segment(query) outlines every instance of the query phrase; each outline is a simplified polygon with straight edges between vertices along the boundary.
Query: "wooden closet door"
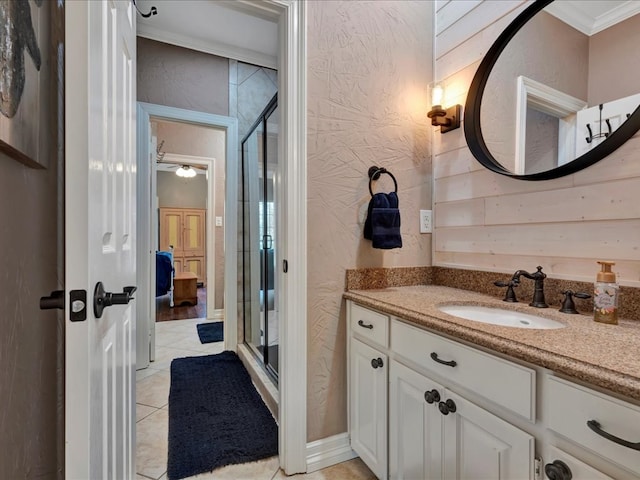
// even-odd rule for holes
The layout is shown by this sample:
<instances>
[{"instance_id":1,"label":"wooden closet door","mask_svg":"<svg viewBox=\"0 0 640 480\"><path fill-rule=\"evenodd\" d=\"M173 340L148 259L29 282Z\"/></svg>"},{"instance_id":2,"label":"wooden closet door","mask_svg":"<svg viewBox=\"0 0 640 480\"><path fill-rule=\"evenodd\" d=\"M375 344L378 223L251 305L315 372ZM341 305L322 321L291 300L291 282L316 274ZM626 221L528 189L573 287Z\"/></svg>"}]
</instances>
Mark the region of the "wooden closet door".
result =
<instances>
[{"instance_id":1,"label":"wooden closet door","mask_svg":"<svg viewBox=\"0 0 640 480\"><path fill-rule=\"evenodd\" d=\"M200 209L164 208L160 209L160 249L168 252L170 244L174 246L174 267L176 272L192 272L196 274L198 283L206 284L206 210Z\"/></svg>"},{"instance_id":2,"label":"wooden closet door","mask_svg":"<svg viewBox=\"0 0 640 480\"><path fill-rule=\"evenodd\" d=\"M169 246L173 244L174 250L174 257L178 258L183 256L183 213L182 209L160 208L160 250L165 251L169 251Z\"/></svg>"},{"instance_id":3,"label":"wooden closet door","mask_svg":"<svg viewBox=\"0 0 640 480\"><path fill-rule=\"evenodd\" d=\"M183 212L183 229L184 233L183 238L183 249L186 257L203 257L205 254L205 211L197 209L185 209Z\"/></svg>"}]
</instances>

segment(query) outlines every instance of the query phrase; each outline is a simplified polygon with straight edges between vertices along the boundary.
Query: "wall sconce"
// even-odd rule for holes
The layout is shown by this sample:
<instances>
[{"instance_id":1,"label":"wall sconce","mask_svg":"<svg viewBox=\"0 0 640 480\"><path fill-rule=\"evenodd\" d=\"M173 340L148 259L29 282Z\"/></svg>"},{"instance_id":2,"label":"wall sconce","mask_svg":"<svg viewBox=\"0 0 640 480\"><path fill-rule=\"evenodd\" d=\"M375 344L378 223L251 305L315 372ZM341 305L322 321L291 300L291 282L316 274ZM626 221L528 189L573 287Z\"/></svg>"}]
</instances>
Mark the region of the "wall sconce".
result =
<instances>
[{"instance_id":1,"label":"wall sconce","mask_svg":"<svg viewBox=\"0 0 640 480\"><path fill-rule=\"evenodd\" d=\"M196 172L191 166L187 165L182 165L181 167L176 170L176 175L183 178L190 178L195 177L197 173Z\"/></svg>"},{"instance_id":2,"label":"wall sconce","mask_svg":"<svg viewBox=\"0 0 640 480\"><path fill-rule=\"evenodd\" d=\"M460 127L461 109L461 105L457 104L446 109L442 107L443 89L438 83L432 89L432 106L427 115L431 120L432 126L440 126L440 132L441 134Z\"/></svg>"}]
</instances>

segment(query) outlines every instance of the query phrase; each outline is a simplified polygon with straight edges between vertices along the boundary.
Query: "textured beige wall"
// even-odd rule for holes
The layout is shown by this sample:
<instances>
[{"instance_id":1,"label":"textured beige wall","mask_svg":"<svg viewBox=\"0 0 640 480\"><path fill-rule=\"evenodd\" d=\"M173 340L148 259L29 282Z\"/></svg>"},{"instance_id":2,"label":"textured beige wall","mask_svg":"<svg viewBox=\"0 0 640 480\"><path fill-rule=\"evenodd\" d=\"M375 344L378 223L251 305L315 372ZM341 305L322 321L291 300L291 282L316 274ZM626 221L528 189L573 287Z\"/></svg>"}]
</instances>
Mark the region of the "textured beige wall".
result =
<instances>
[{"instance_id":1,"label":"textured beige wall","mask_svg":"<svg viewBox=\"0 0 640 480\"><path fill-rule=\"evenodd\" d=\"M347 431L345 316L343 298L346 268L430 265L431 236L418 233L418 210L431 206L431 175L430 144L431 126L427 124L427 87L432 77L432 2L414 1L309 1L308 6L308 421L308 441ZM362 235L364 216L369 199L367 169L373 165L385 166L397 177L402 221L403 249L375 251ZM379 186L388 190L388 179Z\"/></svg>"},{"instance_id":2,"label":"textured beige wall","mask_svg":"<svg viewBox=\"0 0 640 480\"><path fill-rule=\"evenodd\" d=\"M64 321L58 310L39 311L39 298L54 290L63 288L64 277L61 268L63 258L58 250L63 247L62 232L58 229L59 207L56 184L58 173L55 155L49 159L47 170L31 169L4 155L0 154L0 264L0 378L0 479L32 478L55 479L61 465L58 455L64 447L62 440L62 416Z\"/></svg>"},{"instance_id":3,"label":"textured beige wall","mask_svg":"<svg viewBox=\"0 0 640 480\"><path fill-rule=\"evenodd\" d=\"M46 169L31 169L0 152L0 479L62 479L64 464L64 316L61 310L39 310L39 299L52 291L64 289L64 223L63 185L64 179L63 83L61 65L56 61L59 47L62 52L64 34L64 9L56 2L44 2L52 8L50 49L41 46L42 69L50 69L49 101L38 102L50 112L50 118L42 125L35 141L41 148L40 162ZM3 121L18 135L23 128L20 120L31 120L27 102L21 101L16 116ZM33 62L24 51L26 69L33 69ZM2 55L6 54L6 45L3 37ZM30 1L32 16L36 6ZM35 78L27 76L26 83Z\"/></svg>"},{"instance_id":4,"label":"textured beige wall","mask_svg":"<svg viewBox=\"0 0 640 480\"><path fill-rule=\"evenodd\" d=\"M137 97L138 101L215 114L228 115L228 59L143 38L137 37Z\"/></svg>"},{"instance_id":5,"label":"textured beige wall","mask_svg":"<svg viewBox=\"0 0 640 480\"><path fill-rule=\"evenodd\" d=\"M533 270L539 264L550 277L593 282L598 268L596 260L604 259L615 260L619 282L631 286L640 286L640 262L638 252L638 234L640 227L640 135L636 135L618 150L594 165L574 174L553 180L530 182L511 179L486 170L474 159L466 145L462 131L454 131L438 137L434 144L434 265L509 273L519 269ZM436 61L436 78L457 87L463 98L483 54L525 3L486 1L459 18L452 18L447 10L454 2L447 3L437 14L437 20L447 19L450 25L446 32L446 41L455 47L441 52ZM630 62L625 76L638 77L640 62ZM435 41L445 41L444 33Z\"/></svg>"}]
</instances>

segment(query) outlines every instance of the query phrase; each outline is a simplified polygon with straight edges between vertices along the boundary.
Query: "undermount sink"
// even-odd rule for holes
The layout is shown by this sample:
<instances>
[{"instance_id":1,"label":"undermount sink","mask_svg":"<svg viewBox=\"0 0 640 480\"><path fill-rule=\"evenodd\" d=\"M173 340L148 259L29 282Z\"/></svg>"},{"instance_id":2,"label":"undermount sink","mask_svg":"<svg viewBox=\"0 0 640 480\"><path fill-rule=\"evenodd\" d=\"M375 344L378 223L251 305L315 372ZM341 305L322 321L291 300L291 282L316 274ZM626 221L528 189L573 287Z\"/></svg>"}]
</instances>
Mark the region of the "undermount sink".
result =
<instances>
[{"instance_id":1,"label":"undermount sink","mask_svg":"<svg viewBox=\"0 0 640 480\"><path fill-rule=\"evenodd\" d=\"M564 328L566 325L560 322L546 318L520 312L498 308L468 305L444 305L438 307L439 310L450 315L473 321L489 324L512 327L530 329L555 329Z\"/></svg>"}]
</instances>

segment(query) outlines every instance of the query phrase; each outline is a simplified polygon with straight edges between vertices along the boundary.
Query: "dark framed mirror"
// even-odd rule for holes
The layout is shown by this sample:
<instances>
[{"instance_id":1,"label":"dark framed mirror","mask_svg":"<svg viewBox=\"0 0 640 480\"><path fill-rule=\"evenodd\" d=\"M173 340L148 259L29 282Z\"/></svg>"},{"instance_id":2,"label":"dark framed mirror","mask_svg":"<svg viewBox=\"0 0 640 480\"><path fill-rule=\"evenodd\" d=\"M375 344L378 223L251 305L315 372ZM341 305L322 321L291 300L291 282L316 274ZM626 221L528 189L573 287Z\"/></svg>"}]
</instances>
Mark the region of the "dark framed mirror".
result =
<instances>
[{"instance_id":1,"label":"dark framed mirror","mask_svg":"<svg viewBox=\"0 0 640 480\"><path fill-rule=\"evenodd\" d=\"M640 87L637 82L637 72L640 67L640 14L635 11L637 2L612 1L608 2L593 2L538 0L529 6L503 31L482 60L470 86L464 112L464 130L467 143L474 157L486 168L500 174L523 180L547 180L571 174L592 165L615 151L640 129ZM592 10L594 4L604 4L611 10L606 12ZM571 8L588 8L580 13Z\"/></svg>"}]
</instances>

